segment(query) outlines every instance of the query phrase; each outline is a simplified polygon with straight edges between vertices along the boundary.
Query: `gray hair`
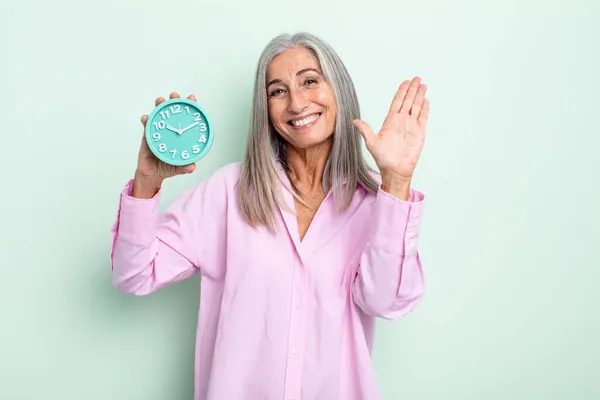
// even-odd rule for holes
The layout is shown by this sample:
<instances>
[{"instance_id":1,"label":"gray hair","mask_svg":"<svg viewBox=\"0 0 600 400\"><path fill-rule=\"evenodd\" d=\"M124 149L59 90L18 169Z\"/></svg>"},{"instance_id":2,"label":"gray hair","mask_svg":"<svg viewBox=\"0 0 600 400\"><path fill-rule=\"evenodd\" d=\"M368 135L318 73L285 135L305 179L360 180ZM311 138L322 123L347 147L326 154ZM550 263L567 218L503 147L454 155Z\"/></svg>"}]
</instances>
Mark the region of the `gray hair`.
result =
<instances>
[{"instance_id":1,"label":"gray hair","mask_svg":"<svg viewBox=\"0 0 600 400\"><path fill-rule=\"evenodd\" d=\"M344 211L350 205L358 183L368 191L375 192L379 185L362 155L360 134L351 122L360 117L359 106L353 82L341 59L328 43L308 33L302 32L295 34L281 34L272 39L264 49L258 61L256 71L252 112L249 134L237 190L238 201L242 217L253 227L264 226L275 233L275 215L277 206L292 212L283 200L281 193L281 182L278 163L282 165L287 172L287 143L275 130L269 118L266 87L266 75L268 66L275 56L292 47L303 46L313 53L321 67L324 78L332 87L337 104L337 110L332 148L324 171L322 184L326 194L331 188L337 210ZM293 196L303 203L298 192L292 187Z\"/></svg>"}]
</instances>

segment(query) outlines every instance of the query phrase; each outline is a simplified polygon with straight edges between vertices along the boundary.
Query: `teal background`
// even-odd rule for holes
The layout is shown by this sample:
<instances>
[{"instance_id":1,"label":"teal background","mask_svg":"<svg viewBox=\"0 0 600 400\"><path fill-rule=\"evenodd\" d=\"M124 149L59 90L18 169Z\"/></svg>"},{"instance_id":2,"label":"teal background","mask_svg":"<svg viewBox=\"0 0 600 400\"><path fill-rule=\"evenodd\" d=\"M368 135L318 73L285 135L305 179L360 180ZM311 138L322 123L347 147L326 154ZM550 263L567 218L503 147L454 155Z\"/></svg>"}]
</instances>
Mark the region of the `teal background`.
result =
<instances>
[{"instance_id":1,"label":"teal background","mask_svg":"<svg viewBox=\"0 0 600 400\"><path fill-rule=\"evenodd\" d=\"M166 182L162 206L221 166L242 157L249 118L255 62L268 39L281 32L310 31L327 39L342 56L356 83L365 120L378 129L399 82L418 74L428 83L432 109L427 142L413 185L427 194L420 246L427 282L427 295L417 310L401 321L380 321L373 359L384 400L590 400L600 398L600 179L598 111L600 6L596 1L379 1L189 1L23 1L3 2L0 14L0 143L2 151L0 270L0 400L163 400L192 399L193 352L199 279L194 278L141 299L119 293L111 287L109 273L110 231L120 190L134 172L142 130L139 118L153 109L155 98L175 90L186 96L192 92L209 112L219 136L195 173Z\"/></svg>"}]
</instances>

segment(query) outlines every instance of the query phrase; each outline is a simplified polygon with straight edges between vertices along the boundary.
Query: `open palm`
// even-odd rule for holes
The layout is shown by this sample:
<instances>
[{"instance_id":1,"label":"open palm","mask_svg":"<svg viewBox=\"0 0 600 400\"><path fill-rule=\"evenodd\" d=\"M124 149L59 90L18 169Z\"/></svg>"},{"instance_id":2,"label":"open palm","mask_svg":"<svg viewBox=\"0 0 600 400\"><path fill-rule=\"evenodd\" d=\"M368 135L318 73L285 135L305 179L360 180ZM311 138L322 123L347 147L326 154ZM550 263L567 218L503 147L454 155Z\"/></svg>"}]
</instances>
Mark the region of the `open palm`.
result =
<instances>
[{"instance_id":1,"label":"open palm","mask_svg":"<svg viewBox=\"0 0 600 400\"><path fill-rule=\"evenodd\" d=\"M400 86L392 102L387 116L379 133L375 134L369 124L361 120L354 120L353 123L364 138L367 149L371 154L381 173L388 172L403 178L411 179L423 147L429 110L429 101L425 98L426 86L421 83L421 78L416 77L411 81L404 81Z\"/></svg>"}]
</instances>

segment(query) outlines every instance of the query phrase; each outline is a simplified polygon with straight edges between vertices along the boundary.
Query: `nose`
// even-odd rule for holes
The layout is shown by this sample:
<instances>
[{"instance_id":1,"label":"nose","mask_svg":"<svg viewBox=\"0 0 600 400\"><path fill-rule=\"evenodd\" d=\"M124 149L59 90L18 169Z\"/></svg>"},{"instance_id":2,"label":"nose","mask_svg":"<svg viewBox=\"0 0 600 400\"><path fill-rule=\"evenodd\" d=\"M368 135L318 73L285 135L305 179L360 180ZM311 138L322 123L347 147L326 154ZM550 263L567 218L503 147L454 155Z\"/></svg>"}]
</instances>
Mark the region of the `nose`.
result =
<instances>
[{"instance_id":1,"label":"nose","mask_svg":"<svg viewBox=\"0 0 600 400\"><path fill-rule=\"evenodd\" d=\"M289 112L298 114L305 110L309 104L308 98L307 100L305 93L297 89L290 89L289 94L289 101L288 108Z\"/></svg>"}]
</instances>

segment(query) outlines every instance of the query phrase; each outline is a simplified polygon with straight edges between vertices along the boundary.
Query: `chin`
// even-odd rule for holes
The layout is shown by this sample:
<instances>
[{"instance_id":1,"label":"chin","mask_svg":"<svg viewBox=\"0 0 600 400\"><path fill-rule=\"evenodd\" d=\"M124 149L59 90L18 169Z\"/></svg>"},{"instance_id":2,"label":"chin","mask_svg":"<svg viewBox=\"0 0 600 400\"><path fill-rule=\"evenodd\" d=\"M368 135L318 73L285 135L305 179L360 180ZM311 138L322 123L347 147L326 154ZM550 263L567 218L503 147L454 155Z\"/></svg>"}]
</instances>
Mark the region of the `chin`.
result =
<instances>
[{"instance_id":1,"label":"chin","mask_svg":"<svg viewBox=\"0 0 600 400\"><path fill-rule=\"evenodd\" d=\"M291 144L296 148L301 149L306 149L328 143L328 142L332 140L332 135L327 135L322 133L321 134L302 136L295 135L290 138L289 139L289 135L287 141Z\"/></svg>"}]
</instances>

